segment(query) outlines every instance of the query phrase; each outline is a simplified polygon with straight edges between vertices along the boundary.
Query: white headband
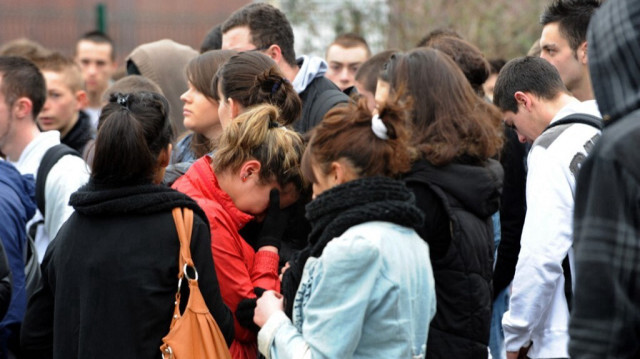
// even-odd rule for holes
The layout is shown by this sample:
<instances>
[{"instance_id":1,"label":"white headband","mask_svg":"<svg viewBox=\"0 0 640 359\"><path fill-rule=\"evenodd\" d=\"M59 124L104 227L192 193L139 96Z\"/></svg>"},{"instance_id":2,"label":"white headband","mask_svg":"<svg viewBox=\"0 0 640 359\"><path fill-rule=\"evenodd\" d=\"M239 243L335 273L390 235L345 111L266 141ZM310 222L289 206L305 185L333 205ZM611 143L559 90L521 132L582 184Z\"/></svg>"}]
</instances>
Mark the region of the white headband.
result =
<instances>
[{"instance_id":1,"label":"white headband","mask_svg":"<svg viewBox=\"0 0 640 359\"><path fill-rule=\"evenodd\" d=\"M383 140L387 140L389 138L387 134L387 129L385 125L378 115L377 114L372 117L372 123L371 125L373 133L379 138Z\"/></svg>"}]
</instances>

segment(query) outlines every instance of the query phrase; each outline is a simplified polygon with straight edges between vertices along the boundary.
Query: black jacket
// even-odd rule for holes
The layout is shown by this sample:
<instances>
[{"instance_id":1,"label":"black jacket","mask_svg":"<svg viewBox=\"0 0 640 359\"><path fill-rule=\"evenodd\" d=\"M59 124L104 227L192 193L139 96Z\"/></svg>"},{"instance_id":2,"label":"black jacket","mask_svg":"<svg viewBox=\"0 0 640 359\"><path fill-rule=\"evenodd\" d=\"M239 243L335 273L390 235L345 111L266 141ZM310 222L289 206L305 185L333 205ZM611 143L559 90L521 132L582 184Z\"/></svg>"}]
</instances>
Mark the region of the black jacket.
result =
<instances>
[{"instance_id":1,"label":"black jacket","mask_svg":"<svg viewBox=\"0 0 640 359\"><path fill-rule=\"evenodd\" d=\"M95 138L96 133L91 124L90 118L84 111L79 111L79 116L78 120L72 129L61 139L61 143L65 144L79 152L81 155L85 155L85 148L89 142Z\"/></svg>"},{"instance_id":2,"label":"black jacket","mask_svg":"<svg viewBox=\"0 0 640 359\"><path fill-rule=\"evenodd\" d=\"M42 264L42 283L29 302L21 336L22 345L30 357L79 358L111 358L116 352L118 357L135 358L158 358L162 338L168 333L173 312L178 270L179 242L171 212L174 207L189 207L195 212L191 245L191 252L198 274L198 280L204 299L229 344L233 338L233 317L221 298L211 253L210 233L206 216L195 202L185 195L163 186L147 185L115 189L99 189L91 182L71 196L70 203L76 211L63 226L48 248ZM181 304L186 305L188 297L184 280Z\"/></svg>"},{"instance_id":3,"label":"black jacket","mask_svg":"<svg viewBox=\"0 0 640 359\"><path fill-rule=\"evenodd\" d=\"M437 312L430 325L427 347L427 358L439 358L474 359L487 357L490 328L492 303L493 227L491 216L498 211L503 173L501 165L493 160L488 160L484 166L477 166L454 163L437 168L425 160L416 162L404 181L415 193L418 207L425 212L425 225L419 233L429 244L436 286Z\"/></svg>"},{"instance_id":4,"label":"black jacket","mask_svg":"<svg viewBox=\"0 0 640 359\"><path fill-rule=\"evenodd\" d=\"M314 128L317 124L321 122L325 114L336 105L342 103L347 103L350 99L347 95L340 91L338 87L325 77L316 77L299 95L303 105L301 118L297 121L293 125L297 132L301 133L305 133Z\"/></svg>"}]
</instances>

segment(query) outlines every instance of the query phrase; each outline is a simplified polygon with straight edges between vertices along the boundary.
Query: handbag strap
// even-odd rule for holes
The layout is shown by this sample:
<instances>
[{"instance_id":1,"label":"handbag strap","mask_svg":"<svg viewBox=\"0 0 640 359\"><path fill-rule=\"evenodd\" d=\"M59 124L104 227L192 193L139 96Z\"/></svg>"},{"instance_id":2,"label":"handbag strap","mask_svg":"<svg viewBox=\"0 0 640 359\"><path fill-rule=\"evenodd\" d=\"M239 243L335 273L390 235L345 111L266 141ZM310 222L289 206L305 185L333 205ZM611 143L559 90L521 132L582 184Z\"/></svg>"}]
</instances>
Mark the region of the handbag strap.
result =
<instances>
[{"instance_id":1,"label":"handbag strap","mask_svg":"<svg viewBox=\"0 0 640 359\"><path fill-rule=\"evenodd\" d=\"M177 232L180 242L179 272L179 278L183 278L186 265L195 269L193 261L191 257L190 246L193 224L193 210L186 208L174 208L172 212Z\"/></svg>"}]
</instances>

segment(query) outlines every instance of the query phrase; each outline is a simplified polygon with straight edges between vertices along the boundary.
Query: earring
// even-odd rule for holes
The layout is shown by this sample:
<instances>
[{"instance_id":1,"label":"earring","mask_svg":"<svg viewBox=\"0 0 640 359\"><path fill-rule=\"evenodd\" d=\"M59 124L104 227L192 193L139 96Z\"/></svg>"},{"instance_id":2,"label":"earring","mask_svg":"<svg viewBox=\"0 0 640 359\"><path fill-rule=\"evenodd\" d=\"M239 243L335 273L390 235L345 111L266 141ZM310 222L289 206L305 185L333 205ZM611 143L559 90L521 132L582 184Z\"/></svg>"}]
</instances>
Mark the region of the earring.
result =
<instances>
[{"instance_id":1,"label":"earring","mask_svg":"<svg viewBox=\"0 0 640 359\"><path fill-rule=\"evenodd\" d=\"M246 176L242 176L242 178L241 176L242 182L246 182L247 178Z\"/></svg>"}]
</instances>

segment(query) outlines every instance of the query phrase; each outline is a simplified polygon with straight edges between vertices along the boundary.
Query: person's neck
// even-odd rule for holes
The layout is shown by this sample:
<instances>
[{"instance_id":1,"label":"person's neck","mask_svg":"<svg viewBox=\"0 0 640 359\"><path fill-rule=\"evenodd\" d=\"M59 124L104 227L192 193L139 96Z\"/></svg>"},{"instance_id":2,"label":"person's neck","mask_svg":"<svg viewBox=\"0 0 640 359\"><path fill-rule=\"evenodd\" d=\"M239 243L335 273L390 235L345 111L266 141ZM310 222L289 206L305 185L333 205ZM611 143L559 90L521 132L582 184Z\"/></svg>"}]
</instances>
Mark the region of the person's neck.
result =
<instances>
[{"instance_id":1,"label":"person's neck","mask_svg":"<svg viewBox=\"0 0 640 359\"><path fill-rule=\"evenodd\" d=\"M551 101L548 101L543 107L543 111L545 111L544 118L544 129L548 126L553 119L564 107L573 102L577 102L580 101L573 96L566 93L560 93L556 98Z\"/></svg>"},{"instance_id":2,"label":"person's neck","mask_svg":"<svg viewBox=\"0 0 640 359\"><path fill-rule=\"evenodd\" d=\"M202 134L210 141L215 141L220 138L221 134L222 136L223 129L220 123L219 123L208 130L204 133Z\"/></svg>"},{"instance_id":3,"label":"person's neck","mask_svg":"<svg viewBox=\"0 0 640 359\"><path fill-rule=\"evenodd\" d=\"M221 190L228 194L235 203L235 199L234 201L236 190L235 192L236 187L234 179L234 174L230 173L229 171L225 171L220 173L216 173L214 168L214 172L219 186Z\"/></svg>"},{"instance_id":4,"label":"person's neck","mask_svg":"<svg viewBox=\"0 0 640 359\"><path fill-rule=\"evenodd\" d=\"M299 71L300 70L297 64L293 66L289 65L283 58L279 64L278 65L285 78L291 82L293 82Z\"/></svg>"},{"instance_id":5,"label":"person's neck","mask_svg":"<svg viewBox=\"0 0 640 359\"><path fill-rule=\"evenodd\" d=\"M71 121L69 125L63 129L60 129L60 135L61 139L63 138L75 127L79 120L79 112L75 112L74 117Z\"/></svg>"},{"instance_id":6,"label":"person's neck","mask_svg":"<svg viewBox=\"0 0 640 359\"><path fill-rule=\"evenodd\" d=\"M97 93L89 93L88 91L87 95L88 99L88 103L87 107L92 108L103 108L102 93L95 92Z\"/></svg>"},{"instance_id":7,"label":"person's neck","mask_svg":"<svg viewBox=\"0 0 640 359\"><path fill-rule=\"evenodd\" d=\"M592 100L596 99L590 83L589 81L587 84L573 89L572 94L575 98L582 102L585 101Z\"/></svg>"},{"instance_id":8,"label":"person's neck","mask_svg":"<svg viewBox=\"0 0 640 359\"><path fill-rule=\"evenodd\" d=\"M4 153L10 162L17 162L25 148L40 134L40 131L33 120L31 119L23 119L23 121L28 121L30 120L32 125L28 125L23 128L16 128L11 140L6 143L0 150L0 152ZM18 125L15 121L14 119L14 125Z\"/></svg>"}]
</instances>

